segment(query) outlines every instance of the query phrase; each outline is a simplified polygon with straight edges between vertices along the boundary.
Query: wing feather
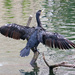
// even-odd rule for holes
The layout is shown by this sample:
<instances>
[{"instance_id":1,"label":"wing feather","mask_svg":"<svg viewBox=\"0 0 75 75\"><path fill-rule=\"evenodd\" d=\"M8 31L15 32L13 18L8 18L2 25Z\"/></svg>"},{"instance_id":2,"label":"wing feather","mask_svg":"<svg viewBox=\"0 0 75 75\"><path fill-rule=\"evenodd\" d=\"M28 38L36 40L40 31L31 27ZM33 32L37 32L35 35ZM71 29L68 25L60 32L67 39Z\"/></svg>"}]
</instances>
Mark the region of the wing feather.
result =
<instances>
[{"instance_id":1,"label":"wing feather","mask_svg":"<svg viewBox=\"0 0 75 75\"><path fill-rule=\"evenodd\" d=\"M23 39L24 40L26 38L25 35L27 32L27 31L30 27L23 26L19 25L12 23L14 24L7 24L1 27L0 28L0 33L7 37L7 36L11 38L18 39Z\"/></svg>"},{"instance_id":2,"label":"wing feather","mask_svg":"<svg viewBox=\"0 0 75 75\"><path fill-rule=\"evenodd\" d=\"M55 39L54 43L54 47L57 48L58 47L57 42Z\"/></svg>"},{"instance_id":3,"label":"wing feather","mask_svg":"<svg viewBox=\"0 0 75 75\"><path fill-rule=\"evenodd\" d=\"M75 44L70 41L66 39L66 40L71 46L75 48Z\"/></svg>"},{"instance_id":4,"label":"wing feather","mask_svg":"<svg viewBox=\"0 0 75 75\"><path fill-rule=\"evenodd\" d=\"M75 49L75 44L68 40L69 39L63 38L65 37L57 33L55 33L45 32L42 37L43 42L42 43L50 47L54 48L55 46L55 48L64 49L71 49L73 46Z\"/></svg>"}]
</instances>

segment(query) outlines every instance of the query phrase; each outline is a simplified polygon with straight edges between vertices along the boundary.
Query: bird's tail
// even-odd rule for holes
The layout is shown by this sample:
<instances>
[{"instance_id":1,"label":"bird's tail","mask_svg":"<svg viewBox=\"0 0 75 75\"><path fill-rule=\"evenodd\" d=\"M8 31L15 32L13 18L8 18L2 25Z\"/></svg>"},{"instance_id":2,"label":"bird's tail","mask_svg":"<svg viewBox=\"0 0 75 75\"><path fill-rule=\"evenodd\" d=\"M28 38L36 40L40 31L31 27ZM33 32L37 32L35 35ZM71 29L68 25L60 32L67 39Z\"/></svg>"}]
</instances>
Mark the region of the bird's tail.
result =
<instances>
[{"instance_id":1,"label":"bird's tail","mask_svg":"<svg viewBox=\"0 0 75 75\"><path fill-rule=\"evenodd\" d=\"M20 52L20 56L23 57L28 56L30 52L30 48L25 48L27 47L23 48Z\"/></svg>"}]
</instances>

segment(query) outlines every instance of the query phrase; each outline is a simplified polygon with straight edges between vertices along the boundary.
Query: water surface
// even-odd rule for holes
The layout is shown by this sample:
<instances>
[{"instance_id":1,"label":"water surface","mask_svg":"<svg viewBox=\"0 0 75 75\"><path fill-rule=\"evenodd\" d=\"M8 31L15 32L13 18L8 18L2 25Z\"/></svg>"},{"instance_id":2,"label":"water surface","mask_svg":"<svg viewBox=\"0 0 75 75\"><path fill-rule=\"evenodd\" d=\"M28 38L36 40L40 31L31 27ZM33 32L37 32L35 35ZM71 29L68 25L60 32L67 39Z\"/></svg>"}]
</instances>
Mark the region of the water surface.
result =
<instances>
[{"instance_id":1,"label":"water surface","mask_svg":"<svg viewBox=\"0 0 75 75\"><path fill-rule=\"evenodd\" d=\"M41 20L44 28L51 32L57 32L63 35L70 40L75 43L75 1L73 0L55 0L23 0L0 0L0 26L1 26L7 23L16 23L22 25L26 25L29 15L33 15L33 19L30 26L36 26L35 14L37 10L42 9L44 9L44 12L42 13ZM32 75L49 75L49 69L45 64L42 58L42 53L44 52L46 59L47 60L49 64L53 64L58 63L65 61L71 64L74 64L75 62L75 53L74 49L66 50L65 51L57 49L53 49L46 47L41 44L40 44L38 48L40 52L39 59L38 57L37 64L40 68L38 69L33 69L30 64L29 64L33 56L32 50L29 56L24 58L20 57L19 55L20 50L24 48L26 44L27 41L20 40L16 40L3 36L0 33L0 75ZM72 68L58 67L58 69L54 71L55 75L75 75L75 69Z\"/></svg>"}]
</instances>

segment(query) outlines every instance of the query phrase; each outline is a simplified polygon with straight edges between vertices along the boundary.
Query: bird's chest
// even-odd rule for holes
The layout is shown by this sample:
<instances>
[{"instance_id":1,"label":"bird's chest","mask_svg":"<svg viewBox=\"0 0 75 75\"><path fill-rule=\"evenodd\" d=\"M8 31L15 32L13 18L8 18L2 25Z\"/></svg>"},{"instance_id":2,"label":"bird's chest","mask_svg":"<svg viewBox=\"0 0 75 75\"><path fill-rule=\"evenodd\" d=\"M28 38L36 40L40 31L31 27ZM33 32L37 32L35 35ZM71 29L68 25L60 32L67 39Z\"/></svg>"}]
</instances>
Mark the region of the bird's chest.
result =
<instances>
[{"instance_id":1,"label":"bird's chest","mask_svg":"<svg viewBox=\"0 0 75 75\"><path fill-rule=\"evenodd\" d=\"M38 40L37 31L35 31L31 36L29 40L28 39L28 43L29 47L32 47L30 48L38 46L39 42Z\"/></svg>"}]
</instances>

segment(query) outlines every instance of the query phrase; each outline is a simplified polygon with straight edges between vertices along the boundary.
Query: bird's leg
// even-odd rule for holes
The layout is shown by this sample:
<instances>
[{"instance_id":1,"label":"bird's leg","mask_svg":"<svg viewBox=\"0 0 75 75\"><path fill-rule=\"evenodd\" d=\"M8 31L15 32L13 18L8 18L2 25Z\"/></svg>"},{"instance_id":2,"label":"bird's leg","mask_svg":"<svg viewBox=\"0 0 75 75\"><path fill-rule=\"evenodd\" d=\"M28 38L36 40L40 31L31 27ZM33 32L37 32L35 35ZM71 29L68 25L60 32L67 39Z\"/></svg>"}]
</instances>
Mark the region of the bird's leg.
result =
<instances>
[{"instance_id":1,"label":"bird's leg","mask_svg":"<svg viewBox=\"0 0 75 75\"><path fill-rule=\"evenodd\" d=\"M37 51L40 55L40 53L37 49L37 47L33 47L35 48L32 48L32 50L35 54Z\"/></svg>"},{"instance_id":2,"label":"bird's leg","mask_svg":"<svg viewBox=\"0 0 75 75\"><path fill-rule=\"evenodd\" d=\"M36 47L34 48L32 48L32 50L34 53L34 55L30 63L32 67L37 67L36 61L39 55L39 52Z\"/></svg>"}]
</instances>

